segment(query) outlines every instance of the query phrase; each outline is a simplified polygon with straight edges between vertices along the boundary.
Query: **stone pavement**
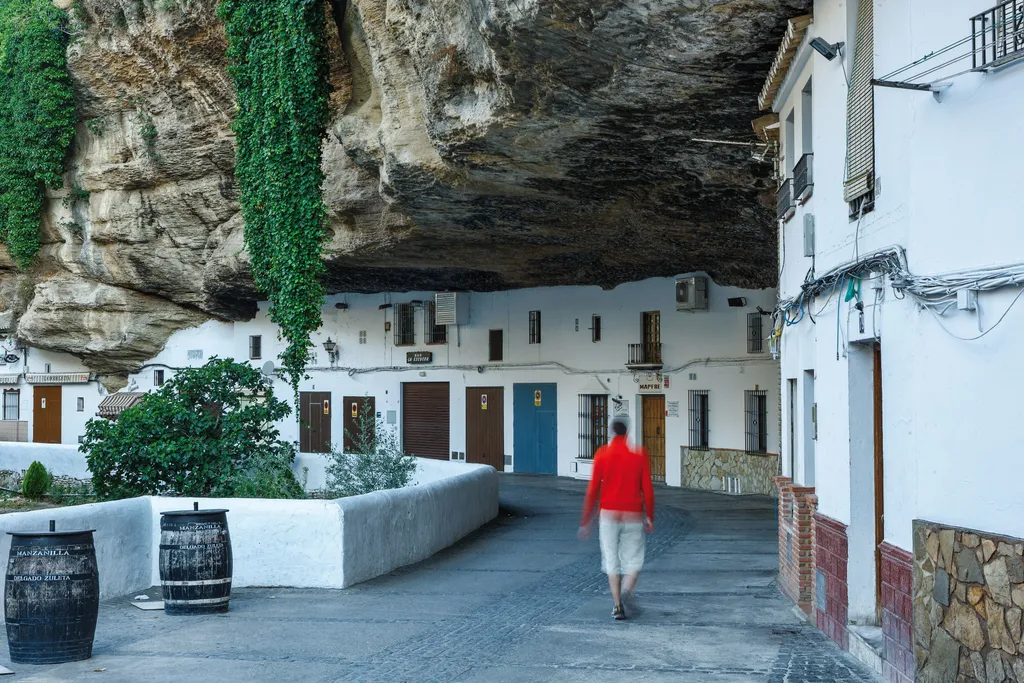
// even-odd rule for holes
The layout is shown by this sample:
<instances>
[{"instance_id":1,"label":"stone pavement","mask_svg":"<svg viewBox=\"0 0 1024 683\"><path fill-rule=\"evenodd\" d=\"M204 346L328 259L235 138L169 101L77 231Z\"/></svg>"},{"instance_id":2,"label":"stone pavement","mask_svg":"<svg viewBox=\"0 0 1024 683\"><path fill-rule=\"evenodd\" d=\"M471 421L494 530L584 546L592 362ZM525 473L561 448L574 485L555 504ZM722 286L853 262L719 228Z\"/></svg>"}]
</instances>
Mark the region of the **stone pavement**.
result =
<instances>
[{"instance_id":1,"label":"stone pavement","mask_svg":"<svg viewBox=\"0 0 1024 683\"><path fill-rule=\"evenodd\" d=\"M873 675L815 630L799 620L774 586L777 555L773 502L766 498L734 497L659 487L656 532L648 540L648 563L638 589L643 612L626 622L613 622L595 538L583 544L574 538L585 482L549 477L501 476L502 514L499 519L429 560L346 590L240 589L233 592L230 614L206 617L176 617L136 610L124 598L102 604L94 655L90 661L47 667L15 665L16 675L2 680L34 682L85 681L108 683L239 681L247 682L418 681L502 682L541 681L720 683L877 682ZM4 638L0 664L8 664Z\"/></svg>"}]
</instances>

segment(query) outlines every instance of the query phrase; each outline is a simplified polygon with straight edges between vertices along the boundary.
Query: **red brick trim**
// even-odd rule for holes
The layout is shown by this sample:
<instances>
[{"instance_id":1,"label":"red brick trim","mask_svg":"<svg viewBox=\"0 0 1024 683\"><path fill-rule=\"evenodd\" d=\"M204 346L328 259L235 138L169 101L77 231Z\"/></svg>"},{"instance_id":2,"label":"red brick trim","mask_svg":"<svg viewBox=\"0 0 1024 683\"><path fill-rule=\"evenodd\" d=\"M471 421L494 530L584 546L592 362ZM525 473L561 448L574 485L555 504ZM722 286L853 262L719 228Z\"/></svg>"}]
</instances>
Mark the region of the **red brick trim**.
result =
<instances>
[{"instance_id":1,"label":"red brick trim","mask_svg":"<svg viewBox=\"0 0 1024 683\"><path fill-rule=\"evenodd\" d=\"M912 554L888 543L881 543L880 548L882 567L882 622L884 637L883 670L886 680L892 683L912 683L915 676L915 665L913 647Z\"/></svg>"},{"instance_id":2,"label":"red brick trim","mask_svg":"<svg viewBox=\"0 0 1024 683\"><path fill-rule=\"evenodd\" d=\"M813 512L817 502L813 488L794 486L790 478L779 476L773 478L779 493L778 520L779 550L779 587L786 596L797 604L805 613L810 614L813 606L814 572Z\"/></svg>"},{"instance_id":3,"label":"red brick trim","mask_svg":"<svg viewBox=\"0 0 1024 683\"><path fill-rule=\"evenodd\" d=\"M844 649L849 649L848 629L848 586L847 579L848 557L848 539L845 525L817 512L813 516L814 522L816 585L818 571L824 576L825 592L823 596L817 593L817 584L815 599L815 615L817 626ZM824 598L824 610L820 609Z\"/></svg>"}]
</instances>

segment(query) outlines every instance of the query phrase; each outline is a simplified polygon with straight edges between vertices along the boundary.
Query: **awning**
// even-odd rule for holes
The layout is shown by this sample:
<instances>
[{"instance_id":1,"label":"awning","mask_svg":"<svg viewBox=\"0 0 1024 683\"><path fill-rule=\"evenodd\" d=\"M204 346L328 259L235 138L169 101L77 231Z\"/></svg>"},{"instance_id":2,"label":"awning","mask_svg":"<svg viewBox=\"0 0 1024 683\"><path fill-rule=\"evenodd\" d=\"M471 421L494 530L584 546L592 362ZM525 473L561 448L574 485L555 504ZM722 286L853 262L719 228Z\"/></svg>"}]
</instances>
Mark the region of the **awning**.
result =
<instances>
[{"instance_id":1,"label":"awning","mask_svg":"<svg viewBox=\"0 0 1024 683\"><path fill-rule=\"evenodd\" d=\"M116 418L122 411L139 403L145 394L140 392L120 392L111 394L102 399L98 408L98 415L107 418Z\"/></svg>"},{"instance_id":2,"label":"awning","mask_svg":"<svg viewBox=\"0 0 1024 683\"><path fill-rule=\"evenodd\" d=\"M0 384L18 384L20 376L20 374L0 374Z\"/></svg>"},{"instance_id":3,"label":"awning","mask_svg":"<svg viewBox=\"0 0 1024 683\"><path fill-rule=\"evenodd\" d=\"M85 383L89 382L89 373L36 373L32 374L26 374L26 381L31 384L58 384Z\"/></svg>"}]
</instances>

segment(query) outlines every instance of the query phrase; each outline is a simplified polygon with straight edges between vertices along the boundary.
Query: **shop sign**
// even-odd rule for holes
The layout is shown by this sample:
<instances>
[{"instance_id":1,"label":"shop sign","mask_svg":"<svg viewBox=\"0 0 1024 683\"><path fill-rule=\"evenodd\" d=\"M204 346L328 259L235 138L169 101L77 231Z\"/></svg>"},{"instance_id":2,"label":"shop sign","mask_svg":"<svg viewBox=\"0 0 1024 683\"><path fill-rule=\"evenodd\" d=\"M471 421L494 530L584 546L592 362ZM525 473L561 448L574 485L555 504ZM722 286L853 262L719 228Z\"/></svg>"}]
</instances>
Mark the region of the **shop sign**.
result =
<instances>
[{"instance_id":1,"label":"shop sign","mask_svg":"<svg viewBox=\"0 0 1024 683\"><path fill-rule=\"evenodd\" d=\"M407 363L412 365L419 364L431 364L433 353L430 351L412 351L407 353Z\"/></svg>"}]
</instances>

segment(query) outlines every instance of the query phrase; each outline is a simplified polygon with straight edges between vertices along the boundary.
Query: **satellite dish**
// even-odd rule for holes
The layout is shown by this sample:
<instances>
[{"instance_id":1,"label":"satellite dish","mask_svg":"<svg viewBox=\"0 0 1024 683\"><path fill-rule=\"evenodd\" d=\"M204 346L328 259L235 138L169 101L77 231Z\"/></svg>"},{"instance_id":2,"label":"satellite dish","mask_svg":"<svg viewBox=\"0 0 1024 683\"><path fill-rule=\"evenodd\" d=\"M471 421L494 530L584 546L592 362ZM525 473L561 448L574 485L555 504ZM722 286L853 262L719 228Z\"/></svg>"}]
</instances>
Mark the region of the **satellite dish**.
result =
<instances>
[{"instance_id":1,"label":"satellite dish","mask_svg":"<svg viewBox=\"0 0 1024 683\"><path fill-rule=\"evenodd\" d=\"M261 369L262 374L268 377L274 376L275 370L275 366L272 361L268 361L264 363Z\"/></svg>"}]
</instances>

